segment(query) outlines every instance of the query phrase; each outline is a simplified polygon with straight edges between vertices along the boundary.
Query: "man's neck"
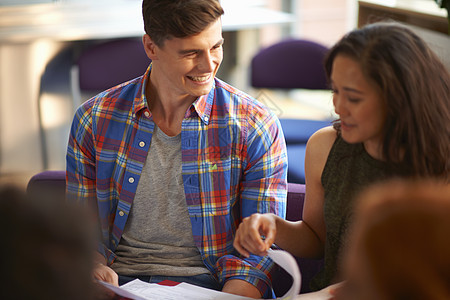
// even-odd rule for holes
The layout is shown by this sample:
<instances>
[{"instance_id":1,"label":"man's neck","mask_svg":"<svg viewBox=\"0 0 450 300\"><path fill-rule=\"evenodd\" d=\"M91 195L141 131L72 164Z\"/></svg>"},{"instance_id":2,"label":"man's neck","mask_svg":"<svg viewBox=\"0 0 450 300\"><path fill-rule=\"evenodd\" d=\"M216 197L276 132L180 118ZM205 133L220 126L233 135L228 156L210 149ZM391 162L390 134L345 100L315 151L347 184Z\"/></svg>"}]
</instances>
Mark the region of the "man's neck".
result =
<instances>
[{"instance_id":1,"label":"man's neck","mask_svg":"<svg viewBox=\"0 0 450 300\"><path fill-rule=\"evenodd\" d=\"M149 108L152 113L153 119L156 124L163 132L169 136L175 136L181 132L181 125L187 110L195 100L192 96L186 95L185 97L171 93L169 88L159 88L149 78L146 88L146 96Z\"/></svg>"}]
</instances>

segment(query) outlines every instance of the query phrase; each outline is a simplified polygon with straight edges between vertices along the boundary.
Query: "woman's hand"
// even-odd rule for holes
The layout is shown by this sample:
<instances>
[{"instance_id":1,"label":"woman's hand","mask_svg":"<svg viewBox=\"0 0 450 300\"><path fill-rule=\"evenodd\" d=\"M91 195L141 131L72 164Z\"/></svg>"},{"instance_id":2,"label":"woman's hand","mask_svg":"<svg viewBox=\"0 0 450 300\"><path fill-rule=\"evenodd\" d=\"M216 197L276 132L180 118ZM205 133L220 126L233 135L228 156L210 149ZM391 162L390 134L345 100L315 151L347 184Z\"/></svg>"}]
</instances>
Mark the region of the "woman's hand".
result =
<instances>
[{"instance_id":1,"label":"woman's hand","mask_svg":"<svg viewBox=\"0 0 450 300\"><path fill-rule=\"evenodd\" d=\"M274 242L276 234L276 220L277 216L271 213L261 214L256 213L248 217L244 218L237 231L233 244L236 250L246 257L249 257L250 253L262 256L266 255L268 250Z\"/></svg>"}]
</instances>

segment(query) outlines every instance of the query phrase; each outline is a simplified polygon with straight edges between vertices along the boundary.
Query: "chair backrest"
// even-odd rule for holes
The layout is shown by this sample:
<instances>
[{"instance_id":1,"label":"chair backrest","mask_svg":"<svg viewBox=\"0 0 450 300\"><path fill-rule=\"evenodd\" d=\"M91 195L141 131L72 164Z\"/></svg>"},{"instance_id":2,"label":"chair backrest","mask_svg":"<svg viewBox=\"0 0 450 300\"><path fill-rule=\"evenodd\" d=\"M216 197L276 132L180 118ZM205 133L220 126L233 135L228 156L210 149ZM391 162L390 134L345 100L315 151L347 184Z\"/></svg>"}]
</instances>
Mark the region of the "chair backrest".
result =
<instances>
[{"instance_id":1,"label":"chair backrest","mask_svg":"<svg viewBox=\"0 0 450 300\"><path fill-rule=\"evenodd\" d=\"M306 149L306 144L309 138L313 133L322 128L331 125L331 121L319 120L295 119L282 119L280 121L283 131L287 147L288 163L288 182L293 183L305 183L305 165L304 161Z\"/></svg>"},{"instance_id":2,"label":"chair backrest","mask_svg":"<svg viewBox=\"0 0 450 300\"><path fill-rule=\"evenodd\" d=\"M318 89L323 90L328 88L325 70L323 65L323 61L329 48L312 41L301 39L286 39L261 50L252 58L250 71L251 85L256 88L275 89L282 89L286 90L295 89ZM305 183L304 166L304 158L306 143L310 136L317 130L323 127L330 125L330 121L324 121L301 119L288 119L280 118L281 125L284 133L287 146L288 158L288 182Z\"/></svg>"},{"instance_id":3,"label":"chair backrest","mask_svg":"<svg viewBox=\"0 0 450 300\"><path fill-rule=\"evenodd\" d=\"M94 45L83 51L80 55L77 62L79 69L79 82L81 90L92 90L90 91L104 90L137 77L143 75L151 60L146 55L142 42L138 39L119 39Z\"/></svg>"},{"instance_id":4,"label":"chair backrest","mask_svg":"<svg viewBox=\"0 0 450 300\"><path fill-rule=\"evenodd\" d=\"M102 91L137 77L143 75L151 61L146 54L142 43L140 39L121 39L113 40L92 45L86 49L82 50L78 58L71 71L71 86L73 99L75 108L90 97Z\"/></svg>"},{"instance_id":5,"label":"chair backrest","mask_svg":"<svg viewBox=\"0 0 450 300\"><path fill-rule=\"evenodd\" d=\"M291 89L328 89L327 79L323 65L323 61L328 48L315 42L301 39L287 39L274 44L259 51L253 58L251 62L251 85L256 88Z\"/></svg>"},{"instance_id":6,"label":"chair backrest","mask_svg":"<svg viewBox=\"0 0 450 300\"><path fill-rule=\"evenodd\" d=\"M320 120L298 119L294 119L280 118L281 125L286 142L288 145L293 144L306 144L309 139L311 135L321 128L326 127L332 125L332 120Z\"/></svg>"},{"instance_id":7,"label":"chair backrest","mask_svg":"<svg viewBox=\"0 0 450 300\"><path fill-rule=\"evenodd\" d=\"M65 199L66 179L66 172L61 170L48 170L36 174L31 177L27 185L27 193L46 193L52 196L57 197L60 199Z\"/></svg>"}]
</instances>

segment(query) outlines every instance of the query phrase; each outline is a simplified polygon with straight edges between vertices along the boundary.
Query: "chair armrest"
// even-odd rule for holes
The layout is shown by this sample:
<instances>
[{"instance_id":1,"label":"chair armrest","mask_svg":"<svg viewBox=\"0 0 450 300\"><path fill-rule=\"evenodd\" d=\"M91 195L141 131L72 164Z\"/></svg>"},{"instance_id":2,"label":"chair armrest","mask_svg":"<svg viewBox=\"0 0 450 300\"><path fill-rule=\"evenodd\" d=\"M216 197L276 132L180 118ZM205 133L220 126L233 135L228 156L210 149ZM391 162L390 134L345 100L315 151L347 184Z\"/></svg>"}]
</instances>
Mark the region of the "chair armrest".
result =
<instances>
[{"instance_id":1,"label":"chair armrest","mask_svg":"<svg viewBox=\"0 0 450 300\"><path fill-rule=\"evenodd\" d=\"M303 206L305 197L305 185L296 183L288 183L287 206L286 219L292 221L297 221L302 219Z\"/></svg>"},{"instance_id":2,"label":"chair armrest","mask_svg":"<svg viewBox=\"0 0 450 300\"><path fill-rule=\"evenodd\" d=\"M66 172L61 170L48 170L36 174L31 177L28 183L27 188L27 193L46 193L50 196L57 197L61 199L65 199L66 179Z\"/></svg>"}]
</instances>

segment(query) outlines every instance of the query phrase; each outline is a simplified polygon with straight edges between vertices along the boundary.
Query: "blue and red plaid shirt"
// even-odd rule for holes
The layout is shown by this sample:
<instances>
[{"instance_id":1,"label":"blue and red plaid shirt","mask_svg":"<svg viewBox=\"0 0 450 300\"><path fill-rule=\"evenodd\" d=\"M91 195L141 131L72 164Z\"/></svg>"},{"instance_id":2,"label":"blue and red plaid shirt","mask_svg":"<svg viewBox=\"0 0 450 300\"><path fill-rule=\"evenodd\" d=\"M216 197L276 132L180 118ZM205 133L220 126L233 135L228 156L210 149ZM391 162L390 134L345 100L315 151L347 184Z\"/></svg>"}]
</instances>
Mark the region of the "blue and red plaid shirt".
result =
<instances>
[{"instance_id":1,"label":"blue and red plaid shirt","mask_svg":"<svg viewBox=\"0 0 450 300\"><path fill-rule=\"evenodd\" d=\"M215 78L215 82L209 94L199 97L186 112L181 131L182 173L186 200L195 242L208 269L223 283L229 279L241 279L254 284L263 294L271 293L270 273L273 263L268 257L252 256L245 259L238 254L232 245L236 230L242 219L256 212L262 213L271 212L285 218L287 186L287 158L285 140L277 117L253 98ZM108 264L112 264L116 256L114 252L122 235L151 142L154 125L145 94L146 81L151 71L151 64L145 74L140 77L103 92L83 104L76 112L71 129L67 154L67 190L69 199L93 207L98 215L102 237L102 242L99 251L107 257Z\"/></svg>"}]
</instances>

